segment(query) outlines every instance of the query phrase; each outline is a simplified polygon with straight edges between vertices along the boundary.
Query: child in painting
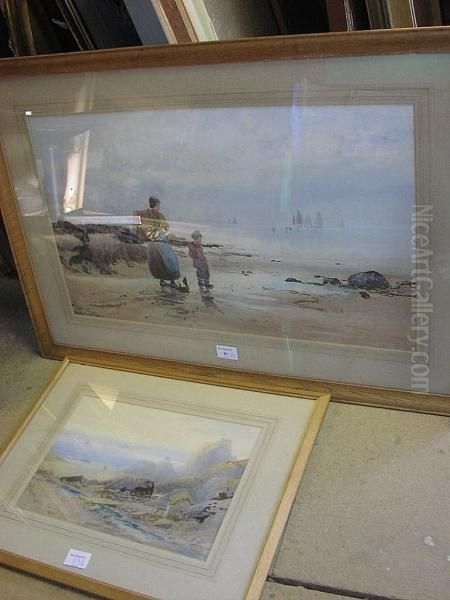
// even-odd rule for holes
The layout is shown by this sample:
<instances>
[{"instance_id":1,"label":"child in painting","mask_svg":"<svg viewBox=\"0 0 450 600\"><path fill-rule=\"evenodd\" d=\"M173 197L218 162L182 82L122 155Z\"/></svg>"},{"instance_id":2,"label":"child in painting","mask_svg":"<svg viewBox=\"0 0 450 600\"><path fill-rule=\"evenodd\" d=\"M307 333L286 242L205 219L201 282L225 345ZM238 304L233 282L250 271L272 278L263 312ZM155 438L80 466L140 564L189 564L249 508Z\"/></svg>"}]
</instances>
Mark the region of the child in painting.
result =
<instances>
[{"instance_id":1,"label":"child in painting","mask_svg":"<svg viewBox=\"0 0 450 600\"><path fill-rule=\"evenodd\" d=\"M193 265L196 270L198 284L200 292L204 292L215 287L210 282L210 276L208 263L203 251L201 243L202 241L202 235L200 231L196 230L191 234L192 240L189 244L189 255L193 260Z\"/></svg>"}]
</instances>

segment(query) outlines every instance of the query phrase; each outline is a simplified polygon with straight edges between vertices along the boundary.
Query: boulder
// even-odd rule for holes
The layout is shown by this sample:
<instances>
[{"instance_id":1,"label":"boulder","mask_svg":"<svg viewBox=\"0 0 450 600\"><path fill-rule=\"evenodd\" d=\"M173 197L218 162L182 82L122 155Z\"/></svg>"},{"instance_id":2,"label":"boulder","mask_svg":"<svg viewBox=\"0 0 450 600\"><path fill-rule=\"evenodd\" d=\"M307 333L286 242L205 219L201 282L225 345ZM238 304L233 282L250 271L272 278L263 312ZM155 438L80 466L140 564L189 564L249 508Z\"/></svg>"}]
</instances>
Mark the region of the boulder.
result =
<instances>
[{"instance_id":1,"label":"boulder","mask_svg":"<svg viewBox=\"0 0 450 600\"><path fill-rule=\"evenodd\" d=\"M365 272L361 272L351 275L348 279L348 285L351 287L365 289L384 289L389 288L389 283L385 277L378 272L374 271L367 271Z\"/></svg>"},{"instance_id":2,"label":"boulder","mask_svg":"<svg viewBox=\"0 0 450 600\"><path fill-rule=\"evenodd\" d=\"M332 285L341 286L341 282L338 278L332 277L323 277L323 285Z\"/></svg>"}]
</instances>

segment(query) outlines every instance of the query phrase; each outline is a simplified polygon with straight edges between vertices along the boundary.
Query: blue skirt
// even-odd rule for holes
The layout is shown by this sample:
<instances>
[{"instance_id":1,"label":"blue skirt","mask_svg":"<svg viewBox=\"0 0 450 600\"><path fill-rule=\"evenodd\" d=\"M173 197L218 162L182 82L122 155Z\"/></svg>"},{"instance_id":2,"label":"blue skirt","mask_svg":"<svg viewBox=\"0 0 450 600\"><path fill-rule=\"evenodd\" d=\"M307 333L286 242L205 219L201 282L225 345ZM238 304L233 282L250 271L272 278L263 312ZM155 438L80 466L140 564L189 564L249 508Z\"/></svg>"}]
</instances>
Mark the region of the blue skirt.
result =
<instances>
[{"instance_id":1,"label":"blue skirt","mask_svg":"<svg viewBox=\"0 0 450 600\"><path fill-rule=\"evenodd\" d=\"M165 241L147 242L147 256L149 268L152 275L155 279L174 281L180 278L180 272L178 259L169 242Z\"/></svg>"}]
</instances>

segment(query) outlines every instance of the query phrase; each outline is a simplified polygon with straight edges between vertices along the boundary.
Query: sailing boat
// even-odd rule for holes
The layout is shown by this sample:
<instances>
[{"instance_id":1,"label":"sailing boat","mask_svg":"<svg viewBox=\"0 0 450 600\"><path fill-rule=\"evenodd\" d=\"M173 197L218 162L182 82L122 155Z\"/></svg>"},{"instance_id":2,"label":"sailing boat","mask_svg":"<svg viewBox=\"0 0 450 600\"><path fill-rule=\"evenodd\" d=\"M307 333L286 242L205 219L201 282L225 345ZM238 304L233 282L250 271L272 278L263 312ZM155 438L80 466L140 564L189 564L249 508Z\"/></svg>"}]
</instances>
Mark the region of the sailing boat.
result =
<instances>
[{"instance_id":1,"label":"sailing boat","mask_svg":"<svg viewBox=\"0 0 450 600\"><path fill-rule=\"evenodd\" d=\"M323 218L320 212L321 211L318 211L315 220L314 225L311 225L315 228L321 228L323 224Z\"/></svg>"}]
</instances>

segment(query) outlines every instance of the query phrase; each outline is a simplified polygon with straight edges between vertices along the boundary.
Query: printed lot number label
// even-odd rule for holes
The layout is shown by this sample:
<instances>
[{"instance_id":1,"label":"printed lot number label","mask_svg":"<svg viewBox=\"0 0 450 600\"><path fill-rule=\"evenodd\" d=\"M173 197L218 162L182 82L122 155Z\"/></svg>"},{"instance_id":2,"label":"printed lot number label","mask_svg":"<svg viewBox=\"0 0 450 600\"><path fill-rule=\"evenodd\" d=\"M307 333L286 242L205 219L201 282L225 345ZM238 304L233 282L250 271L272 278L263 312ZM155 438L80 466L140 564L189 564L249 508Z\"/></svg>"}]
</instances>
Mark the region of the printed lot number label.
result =
<instances>
[{"instance_id":1,"label":"printed lot number label","mask_svg":"<svg viewBox=\"0 0 450 600\"><path fill-rule=\"evenodd\" d=\"M81 569L86 569L88 565L92 555L91 553L78 550L74 549L70 549L67 554L64 561L64 565L69 566L75 567Z\"/></svg>"},{"instance_id":2,"label":"printed lot number label","mask_svg":"<svg viewBox=\"0 0 450 600\"><path fill-rule=\"evenodd\" d=\"M231 360L238 360L238 352L237 347L228 346L222 345L216 345L216 349L217 357L219 358Z\"/></svg>"}]
</instances>

